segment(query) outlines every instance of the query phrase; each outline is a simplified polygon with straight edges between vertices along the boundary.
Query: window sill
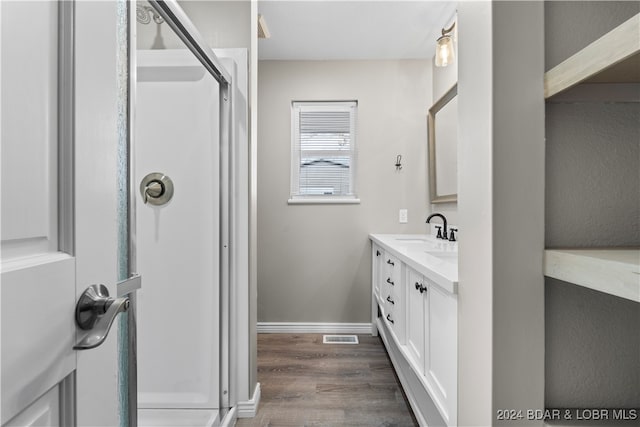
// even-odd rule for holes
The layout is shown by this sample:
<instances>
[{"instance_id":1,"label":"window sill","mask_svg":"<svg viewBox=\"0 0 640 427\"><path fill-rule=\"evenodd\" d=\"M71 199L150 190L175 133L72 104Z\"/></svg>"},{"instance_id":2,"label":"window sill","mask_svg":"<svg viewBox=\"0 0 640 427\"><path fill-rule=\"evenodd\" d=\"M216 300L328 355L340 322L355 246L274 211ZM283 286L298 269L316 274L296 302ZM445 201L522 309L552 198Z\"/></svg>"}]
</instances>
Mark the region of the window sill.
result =
<instances>
[{"instance_id":1,"label":"window sill","mask_svg":"<svg viewBox=\"0 0 640 427\"><path fill-rule=\"evenodd\" d=\"M298 199L288 199L288 205L301 204L360 204L360 198L346 198L342 199L338 198L300 198Z\"/></svg>"}]
</instances>

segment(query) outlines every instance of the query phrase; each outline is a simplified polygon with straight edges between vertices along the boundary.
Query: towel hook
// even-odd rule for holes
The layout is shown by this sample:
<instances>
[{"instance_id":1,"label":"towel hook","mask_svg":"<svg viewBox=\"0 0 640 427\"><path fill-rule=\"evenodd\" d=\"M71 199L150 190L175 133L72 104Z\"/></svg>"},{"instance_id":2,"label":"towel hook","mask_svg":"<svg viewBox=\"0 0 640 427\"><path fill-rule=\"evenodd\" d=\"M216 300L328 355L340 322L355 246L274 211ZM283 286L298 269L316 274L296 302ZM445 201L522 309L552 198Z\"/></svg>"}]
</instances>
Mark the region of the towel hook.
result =
<instances>
[{"instance_id":1,"label":"towel hook","mask_svg":"<svg viewBox=\"0 0 640 427\"><path fill-rule=\"evenodd\" d=\"M401 159L402 161L402 155L398 154L400 155L397 155L396 162L395 164L396 170L401 170L402 168Z\"/></svg>"}]
</instances>

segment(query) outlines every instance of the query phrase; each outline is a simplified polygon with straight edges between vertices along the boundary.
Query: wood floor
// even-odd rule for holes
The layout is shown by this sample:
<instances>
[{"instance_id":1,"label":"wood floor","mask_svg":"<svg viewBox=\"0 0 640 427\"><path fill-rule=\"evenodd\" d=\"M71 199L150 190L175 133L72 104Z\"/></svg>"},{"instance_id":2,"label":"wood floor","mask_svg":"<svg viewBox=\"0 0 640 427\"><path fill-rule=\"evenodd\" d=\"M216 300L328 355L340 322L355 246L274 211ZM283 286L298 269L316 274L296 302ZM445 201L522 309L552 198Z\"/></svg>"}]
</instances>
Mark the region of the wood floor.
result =
<instances>
[{"instance_id":1,"label":"wood floor","mask_svg":"<svg viewBox=\"0 0 640 427\"><path fill-rule=\"evenodd\" d=\"M261 385L261 400L256 417L252 419L239 419L236 426L240 427L339 426L399 426L418 426L410 409L380 338L360 334L358 345L322 344L322 334L258 334L258 380Z\"/></svg>"}]
</instances>

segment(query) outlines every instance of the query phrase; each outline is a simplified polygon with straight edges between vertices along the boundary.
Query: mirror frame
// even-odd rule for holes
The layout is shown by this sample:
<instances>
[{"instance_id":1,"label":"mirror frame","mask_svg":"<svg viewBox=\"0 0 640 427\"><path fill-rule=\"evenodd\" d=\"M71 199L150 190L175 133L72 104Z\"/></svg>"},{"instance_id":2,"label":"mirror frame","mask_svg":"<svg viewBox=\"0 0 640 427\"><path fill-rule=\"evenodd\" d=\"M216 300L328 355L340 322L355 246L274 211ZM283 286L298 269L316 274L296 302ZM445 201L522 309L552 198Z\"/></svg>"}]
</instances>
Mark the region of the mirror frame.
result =
<instances>
[{"instance_id":1,"label":"mirror frame","mask_svg":"<svg viewBox=\"0 0 640 427\"><path fill-rule=\"evenodd\" d=\"M428 123L428 157L429 179L429 183L430 201L432 204L457 202L457 193L444 195L440 195L437 193L436 170L436 138L435 134L436 118L437 113L453 99L457 96L457 82L437 101L433 105L428 111L427 119Z\"/></svg>"}]
</instances>

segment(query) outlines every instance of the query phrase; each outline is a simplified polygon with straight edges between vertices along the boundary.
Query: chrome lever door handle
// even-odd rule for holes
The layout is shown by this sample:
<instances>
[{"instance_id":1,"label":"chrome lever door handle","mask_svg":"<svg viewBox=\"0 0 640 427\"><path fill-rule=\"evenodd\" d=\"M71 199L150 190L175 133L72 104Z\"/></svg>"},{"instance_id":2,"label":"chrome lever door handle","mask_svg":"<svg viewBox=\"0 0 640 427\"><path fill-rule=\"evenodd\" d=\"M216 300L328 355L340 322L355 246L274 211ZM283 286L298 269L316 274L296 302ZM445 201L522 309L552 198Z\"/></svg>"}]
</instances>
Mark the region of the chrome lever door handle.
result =
<instances>
[{"instance_id":1,"label":"chrome lever door handle","mask_svg":"<svg viewBox=\"0 0 640 427\"><path fill-rule=\"evenodd\" d=\"M87 288L78 301L76 308L76 322L79 328L90 331L81 341L73 347L77 350L83 350L95 348L103 343L108 334L117 314L128 310L130 302L127 297L114 299L109 297L108 289L103 285L92 285Z\"/></svg>"}]
</instances>

